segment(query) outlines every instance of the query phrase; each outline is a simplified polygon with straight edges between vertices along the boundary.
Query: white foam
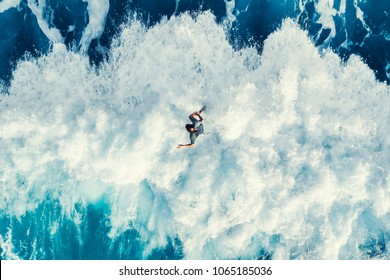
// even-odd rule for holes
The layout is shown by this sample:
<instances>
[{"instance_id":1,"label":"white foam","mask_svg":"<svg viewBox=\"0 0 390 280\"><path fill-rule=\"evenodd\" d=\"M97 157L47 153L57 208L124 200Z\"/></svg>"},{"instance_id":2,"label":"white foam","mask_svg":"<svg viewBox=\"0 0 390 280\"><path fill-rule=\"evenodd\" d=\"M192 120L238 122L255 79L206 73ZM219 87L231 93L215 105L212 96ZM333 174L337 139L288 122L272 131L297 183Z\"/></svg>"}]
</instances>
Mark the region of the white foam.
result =
<instances>
[{"instance_id":1,"label":"white foam","mask_svg":"<svg viewBox=\"0 0 390 280\"><path fill-rule=\"evenodd\" d=\"M83 35L80 41L80 46L82 51L86 51L89 47L92 40L101 36L104 30L106 18L109 10L109 0L82 0L88 3L87 9L89 17L89 21L83 33ZM47 9L46 0L28 0L27 5L36 17L39 26L42 31L52 43L62 43L64 40L59 30L54 27L52 21L54 17L46 18L45 15L45 10ZM0 3L0 13L1 13L11 8L16 7L20 4L21 0L5 0ZM69 25L68 32L73 31L75 27Z\"/></svg>"},{"instance_id":2,"label":"white foam","mask_svg":"<svg viewBox=\"0 0 390 280\"><path fill-rule=\"evenodd\" d=\"M228 28L230 29L231 28L233 23L236 21L236 17L234 14L235 4L235 0L224 0L226 7L226 16L224 20L227 27Z\"/></svg>"},{"instance_id":3,"label":"white foam","mask_svg":"<svg viewBox=\"0 0 390 280\"><path fill-rule=\"evenodd\" d=\"M16 8L20 4L21 0L4 0L0 2L0 13L1 13L8 10L8 9L12 8Z\"/></svg>"},{"instance_id":4,"label":"white foam","mask_svg":"<svg viewBox=\"0 0 390 280\"><path fill-rule=\"evenodd\" d=\"M320 0L316 2L315 3L315 10L319 12L320 16L318 20L318 23L322 24L322 28L327 28L331 30L331 32L330 36L334 37L336 35L335 24L333 18L337 13L340 13L340 11L336 11L333 7L333 0Z\"/></svg>"},{"instance_id":5,"label":"white foam","mask_svg":"<svg viewBox=\"0 0 390 280\"><path fill-rule=\"evenodd\" d=\"M88 4L87 8L89 17L89 22L84 31L82 37L80 41L81 50L86 51L88 48L92 40L96 38L99 39L102 34L104 30L106 19L109 9L109 0L83 0L83 2L87 2Z\"/></svg>"},{"instance_id":6,"label":"white foam","mask_svg":"<svg viewBox=\"0 0 390 280\"><path fill-rule=\"evenodd\" d=\"M45 17L44 16L44 12L46 8L46 0L28 0L27 4L30 9L35 16L36 16L38 24L43 33L44 33L51 42L55 43L59 43L63 42L63 38L59 30L49 25L49 23Z\"/></svg>"},{"instance_id":7,"label":"white foam","mask_svg":"<svg viewBox=\"0 0 390 280\"><path fill-rule=\"evenodd\" d=\"M48 192L59 198L66 215L74 216L73 205L79 201L95 202L102 196L108 196L110 203L111 238L132 227L137 228L148 246L144 252L145 258L154 248L165 247L168 236L177 236L182 240L185 258L257 258L261 247L274 253L273 258L331 259L344 258L364 258L357 248L369 236L380 235L381 231L389 232L389 207L384 203L390 194L388 181L389 157L387 125L390 91L388 86L375 80L375 74L355 55L345 64L332 52L319 53L304 31L289 19L265 41L261 57L252 48L235 52L226 39L224 28L216 24L211 13L206 12L194 19L188 14L166 20L148 30L136 21L129 23L114 41L109 60L97 70L91 67L86 56L68 51L58 43L47 56L18 63L9 92L0 104L0 143L3 148L0 157L1 208L14 215L20 215L35 208ZM206 130L213 133L197 138L195 149L177 150L175 145L190 141L184 128L189 114L204 104L210 108L204 114ZM367 232L361 224L375 225Z\"/></svg>"},{"instance_id":8,"label":"white foam","mask_svg":"<svg viewBox=\"0 0 390 280\"><path fill-rule=\"evenodd\" d=\"M319 0L314 2L315 8L319 15L317 22L321 24L322 28L326 28L331 30L331 31L326 41L336 36L336 30L334 18L337 15L344 18L344 24L348 24L345 17L346 11L346 0L340 0L340 6L338 10L333 7L334 3L334 0ZM356 16L358 20L360 20L363 26L369 33L365 37L369 37L371 33L371 29L366 23L364 19L364 13L358 5L358 1L354 0L353 4L356 10ZM301 13L305 8L305 5L307 1L303 1L300 4L300 9ZM348 41L345 42L348 44Z\"/></svg>"},{"instance_id":9,"label":"white foam","mask_svg":"<svg viewBox=\"0 0 390 280\"><path fill-rule=\"evenodd\" d=\"M18 255L13 252L14 248L13 249L12 236L12 232L10 228L8 228L8 230L5 236L5 240L4 241L3 236L0 235L0 247L2 251L1 257L3 258L1 259L14 260L19 260L19 259Z\"/></svg>"}]
</instances>

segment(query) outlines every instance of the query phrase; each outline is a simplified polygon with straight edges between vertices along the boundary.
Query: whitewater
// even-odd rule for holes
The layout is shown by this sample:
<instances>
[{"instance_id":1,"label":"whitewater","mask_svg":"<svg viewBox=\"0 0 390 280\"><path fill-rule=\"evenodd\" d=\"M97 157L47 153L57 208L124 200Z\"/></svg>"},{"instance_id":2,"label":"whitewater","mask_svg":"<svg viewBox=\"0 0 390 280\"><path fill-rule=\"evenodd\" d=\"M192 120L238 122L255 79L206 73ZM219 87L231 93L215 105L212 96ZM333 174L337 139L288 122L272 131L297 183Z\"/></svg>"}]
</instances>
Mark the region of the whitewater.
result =
<instances>
[{"instance_id":1,"label":"whitewater","mask_svg":"<svg viewBox=\"0 0 390 280\"><path fill-rule=\"evenodd\" d=\"M376 79L374 72L358 56L352 55L346 62L331 50L317 48L307 33L289 18L264 41L262 53L249 46L238 50L228 42L225 25L217 23L213 14L204 12L196 15L186 13L164 19L152 27L147 27L136 18L130 18L113 41L106 60L98 66L92 65L85 53L67 48L62 42L54 42L48 54L37 57L26 56L18 62L9 87L2 90L0 106L0 252L3 259L389 259L390 231L389 135L388 131L390 87ZM195 149L177 150L177 144L189 142L185 127L189 115L207 104L204 124L207 134L198 137Z\"/></svg>"}]
</instances>

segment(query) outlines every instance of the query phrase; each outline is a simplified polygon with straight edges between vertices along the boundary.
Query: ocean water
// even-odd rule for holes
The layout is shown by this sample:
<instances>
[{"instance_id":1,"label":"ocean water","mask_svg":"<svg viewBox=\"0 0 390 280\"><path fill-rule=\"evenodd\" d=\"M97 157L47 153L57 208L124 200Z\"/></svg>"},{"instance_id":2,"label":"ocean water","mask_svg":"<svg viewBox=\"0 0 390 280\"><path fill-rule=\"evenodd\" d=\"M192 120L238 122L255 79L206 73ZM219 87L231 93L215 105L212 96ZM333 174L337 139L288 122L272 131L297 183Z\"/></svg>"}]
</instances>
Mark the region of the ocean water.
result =
<instances>
[{"instance_id":1,"label":"ocean water","mask_svg":"<svg viewBox=\"0 0 390 280\"><path fill-rule=\"evenodd\" d=\"M390 136L388 129L390 94L390 1L316 0L176 1L50 0L2 0L0 4L0 56L3 62L0 68L0 259L390 259ZM189 141L185 128L189 114L205 105L209 108L204 113L206 134L198 137L195 149L177 150L175 145Z\"/></svg>"}]
</instances>

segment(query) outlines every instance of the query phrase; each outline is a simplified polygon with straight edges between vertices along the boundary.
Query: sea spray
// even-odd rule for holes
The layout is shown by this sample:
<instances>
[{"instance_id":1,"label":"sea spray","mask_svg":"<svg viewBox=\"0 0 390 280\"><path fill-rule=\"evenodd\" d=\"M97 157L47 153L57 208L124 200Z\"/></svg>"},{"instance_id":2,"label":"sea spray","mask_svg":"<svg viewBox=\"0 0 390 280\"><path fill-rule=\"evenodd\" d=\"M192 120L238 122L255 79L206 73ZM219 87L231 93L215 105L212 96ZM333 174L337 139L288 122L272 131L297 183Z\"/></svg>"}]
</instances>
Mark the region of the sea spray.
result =
<instances>
[{"instance_id":1,"label":"sea spray","mask_svg":"<svg viewBox=\"0 0 390 280\"><path fill-rule=\"evenodd\" d=\"M390 192L388 181L388 134L386 128L389 87L376 80L373 71L358 57L353 56L345 63L331 51L319 52L306 32L290 19L266 39L261 55L251 48L235 50L229 43L224 29L209 11L195 17L185 14L165 20L149 29L136 20L124 26L113 44L107 60L99 67L91 66L85 54L67 50L63 44L55 44L47 55L20 61L14 71L8 96L2 96L0 122L0 144L1 228L1 257L28 259L143 259L147 258L224 259L347 259L388 258L389 223L388 219ZM209 109L205 114L205 128L213 133L199 137L195 149L181 151L176 149L177 144L186 141L188 136L184 128L188 115L206 103Z\"/></svg>"}]
</instances>

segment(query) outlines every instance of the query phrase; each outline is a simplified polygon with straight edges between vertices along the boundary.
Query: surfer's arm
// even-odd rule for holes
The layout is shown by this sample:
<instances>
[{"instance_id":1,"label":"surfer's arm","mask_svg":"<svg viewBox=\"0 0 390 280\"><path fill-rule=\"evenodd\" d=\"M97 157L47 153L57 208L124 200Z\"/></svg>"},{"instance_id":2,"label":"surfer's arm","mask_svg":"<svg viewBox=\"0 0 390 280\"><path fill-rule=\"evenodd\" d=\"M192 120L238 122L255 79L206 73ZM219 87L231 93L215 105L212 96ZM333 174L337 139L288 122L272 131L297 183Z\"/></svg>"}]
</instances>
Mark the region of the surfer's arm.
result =
<instances>
[{"instance_id":1,"label":"surfer's arm","mask_svg":"<svg viewBox=\"0 0 390 280\"><path fill-rule=\"evenodd\" d=\"M201 112L202 111L198 111L196 112L195 112L188 117L190 118L188 119L193 120L193 119L198 120L194 117L197 116L199 117L199 121L201 121L202 123L203 119L200 114Z\"/></svg>"},{"instance_id":2,"label":"surfer's arm","mask_svg":"<svg viewBox=\"0 0 390 280\"><path fill-rule=\"evenodd\" d=\"M176 147L179 149L184 148L192 148L196 145L191 143L189 144L180 144Z\"/></svg>"}]
</instances>

